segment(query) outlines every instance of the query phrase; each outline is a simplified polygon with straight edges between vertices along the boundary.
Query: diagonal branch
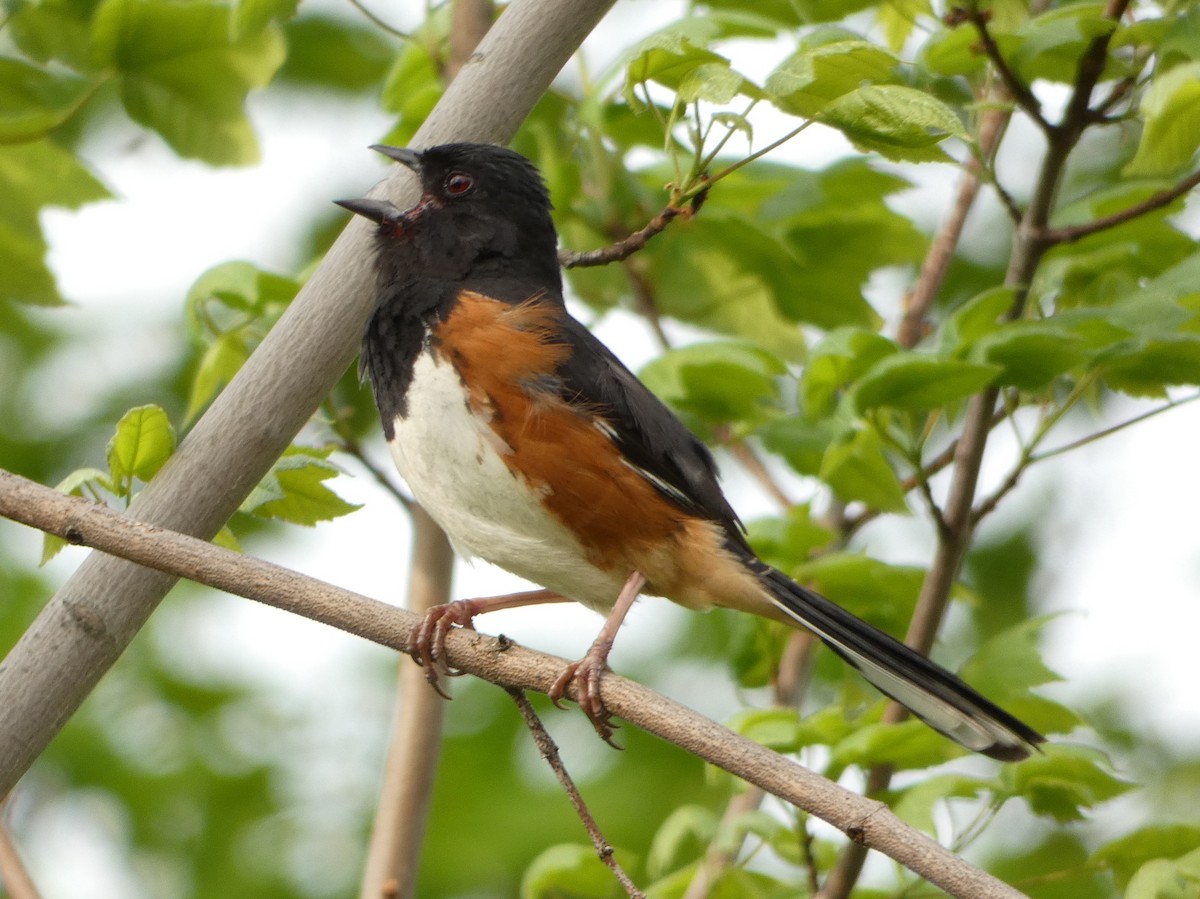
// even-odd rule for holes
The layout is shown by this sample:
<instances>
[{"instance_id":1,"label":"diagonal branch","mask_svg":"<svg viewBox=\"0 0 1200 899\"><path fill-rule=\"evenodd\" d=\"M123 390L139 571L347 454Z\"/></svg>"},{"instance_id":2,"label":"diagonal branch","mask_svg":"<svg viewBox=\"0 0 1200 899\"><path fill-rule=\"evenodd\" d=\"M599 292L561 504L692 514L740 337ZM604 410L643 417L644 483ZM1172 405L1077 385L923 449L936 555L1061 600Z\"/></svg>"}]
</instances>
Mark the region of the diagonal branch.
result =
<instances>
[{"instance_id":1,"label":"diagonal branch","mask_svg":"<svg viewBox=\"0 0 1200 899\"><path fill-rule=\"evenodd\" d=\"M1130 221L1148 213L1167 206L1200 185L1200 169L1188 176L1172 187L1156 193L1145 200L1112 214L1079 225L1056 228L1043 228L1038 235L1040 239L1050 245L1073 242L1102 231L1107 230Z\"/></svg>"},{"instance_id":2,"label":"diagonal branch","mask_svg":"<svg viewBox=\"0 0 1200 899\"><path fill-rule=\"evenodd\" d=\"M611 245L588 251L569 251L564 249L559 252L559 261L564 268L589 267L599 266L626 259L646 246L650 239L665 230L671 221L681 215L688 214L691 210L669 205L660 212L644 227Z\"/></svg>"},{"instance_id":3,"label":"diagonal branch","mask_svg":"<svg viewBox=\"0 0 1200 899\"><path fill-rule=\"evenodd\" d=\"M122 516L104 506L63 494L0 470L0 515L141 564L322 622L399 651L407 651L412 630L420 620L414 613L332 586L271 563L245 556L194 538ZM969 864L895 816L883 803L853 794L825 778L632 681L608 673L600 683L604 704L616 715L832 824L859 843L882 852L959 899L1020 899L1022 893ZM460 628L446 641L449 665L509 688L549 691L562 671L564 660Z\"/></svg>"},{"instance_id":4,"label":"diagonal branch","mask_svg":"<svg viewBox=\"0 0 1200 899\"><path fill-rule=\"evenodd\" d=\"M550 767L566 793L587 831L599 858L612 872L628 896L638 899L644 899L644 895L636 886L617 861L612 847L605 838L563 762L556 744L550 736L523 690L514 688L507 688L532 735L540 754Z\"/></svg>"},{"instance_id":5,"label":"diagonal branch","mask_svg":"<svg viewBox=\"0 0 1200 899\"><path fill-rule=\"evenodd\" d=\"M981 46L997 74L1016 103L1024 110L1043 132L1050 132L1054 127L1043 115L1040 103L1032 91L1009 66L987 24L989 14L973 6L964 13L978 34Z\"/></svg>"}]
</instances>

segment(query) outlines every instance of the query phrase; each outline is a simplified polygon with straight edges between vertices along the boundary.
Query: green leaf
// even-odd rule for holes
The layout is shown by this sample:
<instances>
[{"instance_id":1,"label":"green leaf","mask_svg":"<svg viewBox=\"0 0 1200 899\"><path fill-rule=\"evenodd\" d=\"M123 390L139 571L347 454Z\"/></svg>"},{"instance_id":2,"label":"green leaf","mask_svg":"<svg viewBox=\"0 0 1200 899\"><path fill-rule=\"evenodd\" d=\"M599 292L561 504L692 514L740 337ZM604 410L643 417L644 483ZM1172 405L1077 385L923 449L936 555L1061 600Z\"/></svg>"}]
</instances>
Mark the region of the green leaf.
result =
<instances>
[{"instance_id":1,"label":"green leaf","mask_svg":"<svg viewBox=\"0 0 1200 899\"><path fill-rule=\"evenodd\" d=\"M345 19L321 16L306 16L288 23L284 30L287 46L287 58L279 73L280 79L303 85L314 85L347 92L361 92L375 89L391 67L396 50L381 36L377 28L348 23Z\"/></svg>"},{"instance_id":2,"label":"green leaf","mask_svg":"<svg viewBox=\"0 0 1200 899\"><path fill-rule=\"evenodd\" d=\"M747 526L747 538L760 557L768 563L785 570L792 570L809 560L816 550L829 547L835 541L835 534L830 528L814 519L811 507L806 503L793 504L781 515L751 520Z\"/></svg>"},{"instance_id":3,"label":"green leaf","mask_svg":"<svg viewBox=\"0 0 1200 899\"><path fill-rule=\"evenodd\" d=\"M924 68L932 74L951 77L973 75L982 71L988 66L987 57L979 43L978 35L974 28L965 25L954 28L934 30L919 52L919 59ZM1009 55L1008 51L1019 42L1012 36L993 32L993 36L1005 57Z\"/></svg>"},{"instance_id":4,"label":"green leaf","mask_svg":"<svg viewBox=\"0 0 1200 899\"><path fill-rule=\"evenodd\" d=\"M249 356L242 340L235 335L224 334L217 338L204 352L193 380L187 410L185 414L185 421L192 421L199 413L234 376Z\"/></svg>"},{"instance_id":5,"label":"green leaf","mask_svg":"<svg viewBox=\"0 0 1200 899\"><path fill-rule=\"evenodd\" d=\"M966 775L944 774L930 777L902 790L892 804L892 811L903 820L927 833L937 835L932 810L939 802L953 798L976 798L987 789L987 781Z\"/></svg>"},{"instance_id":6,"label":"green leaf","mask_svg":"<svg viewBox=\"0 0 1200 899\"><path fill-rule=\"evenodd\" d=\"M333 450L291 446L275 464L259 488L243 503L242 510L264 518L273 518L296 524L308 526L353 512L361 506L344 501L323 483L339 474L339 468L326 460Z\"/></svg>"},{"instance_id":7,"label":"green leaf","mask_svg":"<svg viewBox=\"0 0 1200 899\"><path fill-rule=\"evenodd\" d=\"M1124 899L1194 899L1200 889L1200 879L1181 870L1179 865L1172 861L1159 858L1145 863L1130 880L1124 894Z\"/></svg>"},{"instance_id":8,"label":"green leaf","mask_svg":"<svg viewBox=\"0 0 1200 899\"><path fill-rule=\"evenodd\" d=\"M786 247L800 263L802 276L793 292L779 294L780 307L788 316L829 329L848 324L877 329L881 321L862 293L872 274L883 267L918 265L928 246L928 239L907 219L888 206L910 183L894 174L875 171L865 159L843 160L820 172L793 171L763 203L757 215L763 226L786 233Z\"/></svg>"},{"instance_id":9,"label":"green leaf","mask_svg":"<svg viewBox=\"0 0 1200 899\"><path fill-rule=\"evenodd\" d=\"M719 34L717 24L694 18L681 21L644 39L630 51L630 60L627 66L624 96L631 106L639 107L642 101L635 93L636 86L648 82L655 82L677 92L693 72L704 66L729 67L729 60L704 46Z\"/></svg>"},{"instance_id":10,"label":"green leaf","mask_svg":"<svg viewBox=\"0 0 1200 899\"><path fill-rule=\"evenodd\" d=\"M589 845L561 844L548 848L536 857L523 874L520 886L520 899L555 899L560 896L575 899L608 899L612 894L613 880L611 872Z\"/></svg>"},{"instance_id":11,"label":"green leaf","mask_svg":"<svg viewBox=\"0 0 1200 899\"><path fill-rule=\"evenodd\" d=\"M826 451L831 443L840 432L839 426L829 419L812 419L804 415L793 415L769 421L756 432L765 447L771 452L781 456L799 473L812 476L817 476Z\"/></svg>"},{"instance_id":12,"label":"green leaf","mask_svg":"<svg viewBox=\"0 0 1200 899\"><path fill-rule=\"evenodd\" d=\"M175 432L165 411L157 405L145 405L128 410L118 423L116 430L107 447L107 457L112 483L116 492L129 497L134 477L148 483L174 451L176 443Z\"/></svg>"},{"instance_id":13,"label":"green leaf","mask_svg":"<svg viewBox=\"0 0 1200 899\"><path fill-rule=\"evenodd\" d=\"M0 295L22 302L43 305L56 305L62 302L52 275L46 266L44 258L47 248L39 222L39 211L46 206L60 206L72 209L111 196L73 154L48 139L0 146L0 195L5 199L0 205Z\"/></svg>"},{"instance_id":14,"label":"green leaf","mask_svg":"<svg viewBox=\"0 0 1200 899\"><path fill-rule=\"evenodd\" d=\"M894 81L899 60L885 49L863 40L841 40L807 47L787 58L768 78L765 88L773 103L787 112L808 118L816 116L834 100L858 89L863 85Z\"/></svg>"},{"instance_id":15,"label":"green leaf","mask_svg":"<svg viewBox=\"0 0 1200 899\"><path fill-rule=\"evenodd\" d=\"M942 329L939 342L942 354L949 356L960 356L981 338L1001 327L1002 317L1012 309L1016 294L1015 288L995 287L973 296L952 312Z\"/></svg>"},{"instance_id":16,"label":"green leaf","mask_svg":"<svg viewBox=\"0 0 1200 899\"><path fill-rule=\"evenodd\" d=\"M421 124L433 109L445 89L436 64L427 47L416 41L405 43L383 84L380 101L383 110L397 115L397 122L383 141L390 145L407 146Z\"/></svg>"},{"instance_id":17,"label":"green leaf","mask_svg":"<svg viewBox=\"0 0 1200 899\"><path fill-rule=\"evenodd\" d=\"M847 502L860 501L881 512L907 512L905 496L895 472L884 455L880 439L873 429L863 428L847 438L840 439L831 444L827 450L821 465L820 478L831 487L842 500Z\"/></svg>"},{"instance_id":18,"label":"green leaf","mask_svg":"<svg viewBox=\"0 0 1200 899\"><path fill-rule=\"evenodd\" d=\"M1093 40L1110 33L1117 27L1117 20L1105 14L1104 4L1095 2L1070 3L1044 12L1025 23L1016 33L1017 41L1006 54L1012 66L1026 84L1041 79L1070 84L1077 78L1080 57ZM1112 69L1114 62L1110 56L1106 65ZM1116 73L1105 71L1106 79Z\"/></svg>"},{"instance_id":19,"label":"green leaf","mask_svg":"<svg viewBox=\"0 0 1200 899\"><path fill-rule=\"evenodd\" d=\"M1062 743L1048 743L1043 748L1043 752L1015 764L1005 766L1000 773L998 795L1023 796L1035 814L1048 816L1061 823L1083 819L1083 812L1132 789L1133 785L1112 775L1108 761L1101 753L1089 748Z\"/></svg>"},{"instance_id":20,"label":"green leaf","mask_svg":"<svg viewBox=\"0 0 1200 899\"><path fill-rule=\"evenodd\" d=\"M1185 333L1161 338L1144 338L1123 344L1101 357L1100 366L1104 380L1114 389L1137 396L1161 396L1168 385L1200 385L1200 334Z\"/></svg>"},{"instance_id":21,"label":"green leaf","mask_svg":"<svg viewBox=\"0 0 1200 899\"><path fill-rule=\"evenodd\" d=\"M823 745L831 746L836 744L854 731L856 725L848 716L845 709L838 704L830 704L819 711L800 719L796 737L797 746Z\"/></svg>"},{"instance_id":22,"label":"green leaf","mask_svg":"<svg viewBox=\"0 0 1200 899\"><path fill-rule=\"evenodd\" d=\"M910 618L926 575L924 568L891 564L857 553L835 551L822 554L790 570L791 574L802 583L815 584L818 590L872 624L890 633L902 633Z\"/></svg>"},{"instance_id":23,"label":"green leaf","mask_svg":"<svg viewBox=\"0 0 1200 899\"><path fill-rule=\"evenodd\" d=\"M795 359L803 353L805 338L793 322L806 321L820 324L870 321L873 313L859 295L850 303L835 306L835 296L809 290L804 263L792 253L789 242L761 227L749 218L714 205L706 207L701 217L676 224L648 247L649 278L654 285L660 312L715 331L745 338L784 358ZM844 282L838 290L848 292Z\"/></svg>"},{"instance_id":24,"label":"green leaf","mask_svg":"<svg viewBox=\"0 0 1200 899\"><path fill-rule=\"evenodd\" d=\"M744 709L735 714L727 724L730 729L762 745L779 752L792 752L799 748L798 737L799 724L798 711L790 708L770 708L768 709Z\"/></svg>"},{"instance_id":25,"label":"green leaf","mask_svg":"<svg viewBox=\"0 0 1200 899\"><path fill-rule=\"evenodd\" d=\"M30 141L42 136L62 123L75 112L97 86L92 80L65 73L52 73L19 60L0 57L0 144Z\"/></svg>"},{"instance_id":26,"label":"green leaf","mask_svg":"<svg viewBox=\"0 0 1200 899\"><path fill-rule=\"evenodd\" d=\"M840 392L883 359L900 351L893 341L872 331L854 328L841 328L829 333L811 352L801 380L801 395L806 413L813 417L830 415L837 405Z\"/></svg>"},{"instance_id":27,"label":"green leaf","mask_svg":"<svg viewBox=\"0 0 1200 899\"><path fill-rule=\"evenodd\" d=\"M684 804L669 814L654 834L647 853L646 868L650 877L659 879L699 858L719 832L719 819L712 811L700 805Z\"/></svg>"},{"instance_id":28,"label":"green leaf","mask_svg":"<svg viewBox=\"0 0 1200 899\"><path fill-rule=\"evenodd\" d=\"M680 101L687 103L699 100L722 105L730 102L738 95L759 98L763 96L763 91L742 75L731 68L725 62L703 64L691 70L680 83L677 94Z\"/></svg>"},{"instance_id":29,"label":"green leaf","mask_svg":"<svg viewBox=\"0 0 1200 899\"><path fill-rule=\"evenodd\" d=\"M299 5L299 0L238 0L233 15L233 28L235 36L241 36L263 30L272 22L284 22L294 17Z\"/></svg>"},{"instance_id":30,"label":"green leaf","mask_svg":"<svg viewBox=\"0 0 1200 899\"><path fill-rule=\"evenodd\" d=\"M890 0L877 8L876 13L877 21L882 28L889 48L895 53L901 52L917 25L920 17L933 15L931 0Z\"/></svg>"},{"instance_id":31,"label":"green leaf","mask_svg":"<svg viewBox=\"0 0 1200 899\"><path fill-rule=\"evenodd\" d=\"M927 768L964 755L964 750L919 720L910 719L898 724L878 723L861 726L832 748L831 765L836 769L843 769L852 765L864 768L885 764L902 771Z\"/></svg>"},{"instance_id":32,"label":"green leaf","mask_svg":"<svg viewBox=\"0 0 1200 899\"><path fill-rule=\"evenodd\" d=\"M912 352L903 352L881 359L856 384L853 391L855 407L861 411L884 406L904 410L923 411L933 409L963 400L993 382L1002 369L997 365L943 359Z\"/></svg>"},{"instance_id":33,"label":"green leaf","mask_svg":"<svg viewBox=\"0 0 1200 899\"><path fill-rule=\"evenodd\" d=\"M669 351L647 365L639 374L646 384L662 398L682 412L693 415L712 425L734 422L754 422L764 420L778 396L777 378L786 373L786 367L774 356L750 344L727 342L697 344Z\"/></svg>"},{"instance_id":34,"label":"green leaf","mask_svg":"<svg viewBox=\"0 0 1200 899\"><path fill-rule=\"evenodd\" d=\"M1180 824L1150 824L1098 848L1093 855L1091 861L1112 870L1119 887L1123 890L1137 871L1148 862L1155 859L1177 859L1193 851L1200 843L1200 825Z\"/></svg>"},{"instance_id":35,"label":"green leaf","mask_svg":"<svg viewBox=\"0 0 1200 899\"><path fill-rule=\"evenodd\" d=\"M889 160L917 162L947 160L948 156L936 145L950 136L969 139L964 127L952 109L930 94L908 87L896 85L868 85L841 96L825 107L817 117L820 121L839 130L861 150L878 152Z\"/></svg>"},{"instance_id":36,"label":"green leaf","mask_svg":"<svg viewBox=\"0 0 1200 899\"><path fill-rule=\"evenodd\" d=\"M121 77L121 98L130 117L159 133L178 154L220 165L248 164L258 160L257 143L243 109L248 90L267 85L285 58L285 45L277 27L271 26L235 37L229 7L210 2L162 3L151 0L105 0L95 16L93 50L96 64L116 70Z\"/></svg>"},{"instance_id":37,"label":"green leaf","mask_svg":"<svg viewBox=\"0 0 1200 899\"><path fill-rule=\"evenodd\" d=\"M13 3L5 6L10 16L8 31L17 47L38 63L60 62L79 72L88 71L91 34L91 21L94 4L88 0L41 0L41 2Z\"/></svg>"},{"instance_id":38,"label":"green leaf","mask_svg":"<svg viewBox=\"0 0 1200 899\"><path fill-rule=\"evenodd\" d=\"M1052 616L1040 616L1019 623L999 632L984 642L974 656L962 669L961 676L995 701L1002 702L1014 697L1021 697L1032 687L1061 680L1060 676L1046 666L1038 649L1039 637Z\"/></svg>"},{"instance_id":39,"label":"green leaf","mask_svg":"<svg viewBox=\"0 0 1200 899\"><path fill-rule=\"evenodd\" d=\"M1079 335L1053 320L1043 322L1025 321L1008 322L976 343L971 354L971 359L1002 368L995 382L1001 385L1011 385L1026 391L1037 390L1051 383L1054 379L1082 363L1088 355L1084 341Z\"/></svg>"},{"instance_id":40,"label":"green leaf","mask_svg":"<svg viewBox=\"0 0 1200 899\"><path fill-rule=\"evenodd\" d=\"M1144 123L1142 135L1134 159L1123 169L1123 174L1136 177L1141 176L1171 175L1187 167L1200 145L1200 60L1176 66L1156 76L1142 97L1140 107Z\"/></svg>"}]
</instances>

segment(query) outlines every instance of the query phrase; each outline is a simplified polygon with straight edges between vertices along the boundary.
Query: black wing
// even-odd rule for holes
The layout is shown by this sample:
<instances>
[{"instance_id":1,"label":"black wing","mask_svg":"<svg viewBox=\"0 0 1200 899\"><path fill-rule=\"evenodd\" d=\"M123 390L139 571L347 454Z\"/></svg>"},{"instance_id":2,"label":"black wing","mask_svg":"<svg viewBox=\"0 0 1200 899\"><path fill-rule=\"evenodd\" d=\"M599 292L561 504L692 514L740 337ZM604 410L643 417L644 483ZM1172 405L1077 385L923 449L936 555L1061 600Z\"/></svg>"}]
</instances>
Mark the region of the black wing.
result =
<instances>
[{"instance_id":1,"label":"black wing","mask_svg":"<svg viewBox=\"0 0 1200 899\"><path fill-rule=\"evenodd\" d=\"M739 520L719 487L717 466L708 448L585 327L567 314L563 316L563 329L573 351L557 372L562 382L562 397L571 404L583 406L602 419L603 427L633 469L652 484L665 497L689 513L720 524L737 547L746 547Z\"/></svg>"}]
</instances>

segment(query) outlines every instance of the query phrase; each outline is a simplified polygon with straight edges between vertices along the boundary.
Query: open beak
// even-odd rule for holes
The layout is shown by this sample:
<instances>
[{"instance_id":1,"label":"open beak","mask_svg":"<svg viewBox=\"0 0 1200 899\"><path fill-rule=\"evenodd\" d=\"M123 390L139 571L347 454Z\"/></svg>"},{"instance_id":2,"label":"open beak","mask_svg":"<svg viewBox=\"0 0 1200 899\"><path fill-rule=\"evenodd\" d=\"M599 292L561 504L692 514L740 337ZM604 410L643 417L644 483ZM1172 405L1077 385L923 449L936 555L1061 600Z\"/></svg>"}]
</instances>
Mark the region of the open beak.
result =
<instances>
[{"instance_id":1,"label":"open beak","mask_svg":"<svg viewBox=\"0 0 1200 899\"><path fill-rule=\"evenodd\" d=\"M391 159L400 163L419 175L422 167L420 153L409 149L376 144L369 147Z\"/></svg>"},{"instance_id":2,"label":"open beak","mask_svg":"<svg viewBox=\"0 0 1200 899\"><path fill-rule=\"evenodd\" d=\"M404 212L389 201L366 198L333 201L338 205L354 213L379 224L401 222Z\"/></svg>"},{"instance_id":3,"label":"open beak","mask_svg":"<svg viewBox=\"0 0 1200 899\"><path fill-rule=\"evenodd\" d=\"M354 213L379 224L395 224L403 222L405 213L389 201L365 198L333 201L338 205ZM419 176L421 172L421 154L412 150L384 145L372 145L372 149L404 165Z\"/></svg>"}]
</instances>

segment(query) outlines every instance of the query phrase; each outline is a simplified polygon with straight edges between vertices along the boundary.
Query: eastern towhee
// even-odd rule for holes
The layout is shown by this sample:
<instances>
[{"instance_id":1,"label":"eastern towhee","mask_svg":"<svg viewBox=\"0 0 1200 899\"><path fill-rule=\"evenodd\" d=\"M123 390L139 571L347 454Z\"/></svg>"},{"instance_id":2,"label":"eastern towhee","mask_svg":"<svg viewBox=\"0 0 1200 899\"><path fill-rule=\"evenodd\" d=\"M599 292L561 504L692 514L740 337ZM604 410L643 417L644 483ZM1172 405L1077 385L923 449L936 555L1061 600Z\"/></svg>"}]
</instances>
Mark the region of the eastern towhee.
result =
<instances>
[{"instance_id":1,"label":"eastern towhee","mask_svg":"<svg viewBox=\"0 0 1200 899\"><path fill-rule=\"evenodd\" d=\"M381 146L373 148L412 170L421 180L422 198L407 212L384 200L352 199L339 204L376 223L377 304L364 333L360 372L370 378L394 462L418 500L463 555L480 557L546 588L536 592L447 604L430 612L415 638L416 654L435 686L447 631L486 610L573 599L609 616L585 658L568 667L550 694L558 701L573 680L581 705L606 740L612 734L597 686L616 632L638 593L660 595L695 610L722 605L808 628L873 684L938 731L968 748L1002 760L1022 759L1045 738L925 657L756 558L719 486L712 454L635 376L565 309L549 195L536 168L523 155L495 146L463 143L417 151Z\"/></svg>"}]
</instances>

